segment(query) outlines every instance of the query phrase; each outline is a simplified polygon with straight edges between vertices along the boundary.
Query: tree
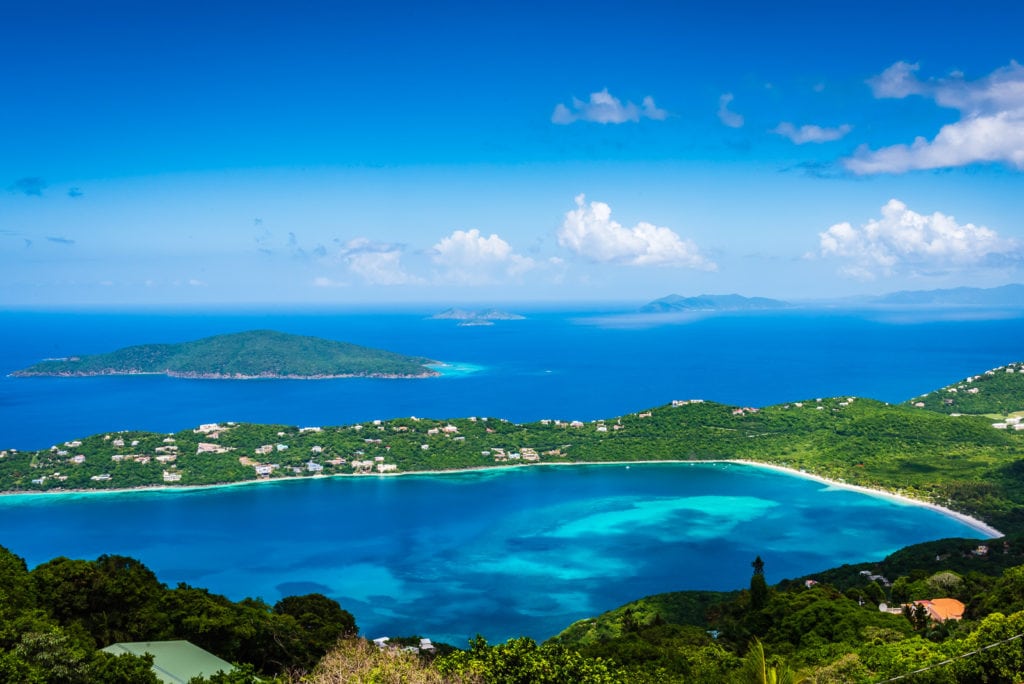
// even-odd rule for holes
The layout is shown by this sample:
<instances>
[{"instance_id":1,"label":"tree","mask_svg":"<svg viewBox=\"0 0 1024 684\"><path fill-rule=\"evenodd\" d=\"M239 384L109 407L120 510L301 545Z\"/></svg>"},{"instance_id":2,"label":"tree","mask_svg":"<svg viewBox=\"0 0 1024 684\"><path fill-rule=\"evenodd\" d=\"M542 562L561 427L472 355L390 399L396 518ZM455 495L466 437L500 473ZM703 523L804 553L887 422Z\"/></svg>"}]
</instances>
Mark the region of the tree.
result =
<instances>
[{"instance_id":1,"label":"tree","mask_svg":"<svg viewBox=\"0 0 1024 684\"><path fill-rule=\"evenodd\" d=\"M740 684L797 684L799 680L795 672L784 664L769 665L763 645L759 640L754 639L742 664L736 681Z\"/></svg>"},{"instance_id":2,"label":"tree","mask_svg":"<svg viewBox=\"0 0 1024 684\"><path fill-rule=\"evenodd\" d=\"M750 583L751 609L756 611L763 609L767 601L768 593L768 588L764 576L764 562L758 555L752 563L753 573Z\"/></svg>"}]
</instances>

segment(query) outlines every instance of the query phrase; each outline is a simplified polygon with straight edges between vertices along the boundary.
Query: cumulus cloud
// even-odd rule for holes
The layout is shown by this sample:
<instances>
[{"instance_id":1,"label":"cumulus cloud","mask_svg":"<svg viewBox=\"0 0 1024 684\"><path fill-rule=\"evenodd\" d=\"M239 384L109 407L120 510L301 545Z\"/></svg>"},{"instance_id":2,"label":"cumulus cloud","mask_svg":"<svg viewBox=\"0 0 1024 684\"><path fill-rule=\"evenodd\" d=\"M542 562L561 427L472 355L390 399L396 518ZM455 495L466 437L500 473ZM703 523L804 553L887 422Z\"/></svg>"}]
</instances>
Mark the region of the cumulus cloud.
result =
<instances>
[{"instance_id":1,"label":"cumulus cloud","mask_svg":"<svg viewBox=\"0 0 1024 684\"><path fill-rule=\"evenodd\" d=\"M937 212L926 216L912 211L901 201L893 199L881 208L881 218L871 220L857 229L848 222L838 223L819 234L820 254L824 257L836 257L847 261L841 272L864 280L905 272L939 272L996 265L1021 259L1020 247L1013 239L1003 238L989 228L972 224L959 224L954 217Z\"/></svg>"},{"instance_id":2,"label":"cumulus cloud","mask_svg":"<svg viewBox=\"0 0 1024 684\"><path fill-rule=\"evenodd\" d=\"M721 122L726 126L733 128L741 128L744 124L744 116L729 110L729 104L733 101L734 97L732 93L725 93L719 97L719 108L717 114Z\"/></svg>"},{"instance_id":3,"label":"cumulus cloud","mask_svg":"<svg viewBox=\"0 0 1024 684\"><path fill-rule=\"evenodd\" d=\"M443 278L466 284L482 284L520 275L538 266L534 259L515 253L510 244L494 233L485 238L476 228L468 231L456 230L436 243L432 249L434 263L444 269Z\"/></svg>"},{"instance_id":4,"label":"cumulus cloud","mask_svg":"<svg viewBox=\"0 0 1024 684\"><path fill-rule=\"evenodd\" d=\"M852 130L852 126L844 124L834 128L827 128L811 124L798 127L789 122L782 122L770 132L786 137L796 144L800 145L808 143L821 143L839 140Z\"/></svg>"},{"instance_id":5,"label":"cumulus cloud","mask_svg":"<svg viewBox=\"0 0 1024 684\"><path fill-rule=\"evenodd\" d=\"M596 262L625 264L636 266L679 266L705 270L716 270L716 265L701 255L695 243L681 238L678 234L666 227L659 227L643 221L628 229L612 219L610 206L602 202L593 202L586 204L584 194L575 197L576 209L567 212L558 234L559 245Z\"/></svg>"},{"instance_id":6,"label":"cumulus cloud","mask_svg":"<svg viewBox=\"0 0 1024 684\"><path fill-rule=\"evenodd\" d=\"M566 125L579 121L586 121L604 124L618 124L630 122L636 123L642 118L662 121L668 117L668 111L657 107L654 100L651 96L644 97L640 107L631 102L623 103L606 89L591 94L586 102L573 98L571 108L559 102L550 118L553 124Z\"/></svg>"},{"instance_id":7,"label":"cumulus cloud","mask_svg":"<svg viewBox=\"0 0 1024 684\"><path fill-rule=\"evenodd\" d=\"M39 177L24 177L15 181L9 189L13 192L23 194L27 196L42 196L43 192L47 186L46 181Z\"/></svg>"},{"instance_id":8,"label":"cumulus cloud","mask_svg":"<svg viewBox=\"0 0 1024 684\"><path fill-rule=\"evenodd\" d=\"M853 156L843 161L846 168L857 174L901 173L913 170L957 167L979 162L1004 163L1024 171L1024 68L1015 61L976 81L968 81L958 72L946 78L923 81L917 77L918 65L899 61L868 82L877 98L903 98L914 95L930 98L942 107L960 111L960 120L942 127L932 140L919 136L910 144L898 144L874 150L862 145Z\"/></svg>"},{"instance_id":9,"label":"cumulus cloud","mask_svg":"<svg viewBox=\"0 0 1024 684\"><path fill-rule=\"evenodd\" d=\"M420 278L407 272L403 267L401 261L404 247L400 245L373 242L365 238L360 237L346 243L342 248L339 256L350 272L358 276L369 285L398 285L417 284L423 282Z\"/></svg>"}]
</instances>

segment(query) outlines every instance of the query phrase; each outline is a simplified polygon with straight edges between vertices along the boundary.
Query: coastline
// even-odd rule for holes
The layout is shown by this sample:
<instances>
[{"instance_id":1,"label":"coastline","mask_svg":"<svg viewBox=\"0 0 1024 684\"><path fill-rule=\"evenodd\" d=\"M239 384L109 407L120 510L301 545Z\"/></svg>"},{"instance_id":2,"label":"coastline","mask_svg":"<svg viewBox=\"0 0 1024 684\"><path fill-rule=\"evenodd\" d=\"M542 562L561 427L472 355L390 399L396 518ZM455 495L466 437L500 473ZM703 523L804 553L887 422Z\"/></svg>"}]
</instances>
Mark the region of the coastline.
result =
<instances>
[{"instance_id":1,"label":"coastline","mask_svg":"<svg viewBox=\"0 0 1024 684\"><path fill-rule=\"evenodd\" d=\"M112 370L108 372L30 372L16 371L9 373L8 377L28 378L33 377L68 378L146 376L162 376L179 379L220 380L259 380L264 379L297 380L323 380L357 378L392 379L417 379L438 377L443 374L430 368L420 374L377 373L326 374L316 375L275 374L269 373L252 375L166 371L120 371Z\"/></svg>"},{"instance_id":2,"label":"coastline","mask_svg":"<svg viewBox=\"0 0 1024 684\"><path fill-rule=\"evenodd\" d=\"M635 464L731 464L763 469L786 475L814 481L830 487L852 491L906 505L925 508L958 521L991 539L1003 537L1003 533L984 521L941 505L885 490L850 484L805 471L770 463L733 459L710 459L698 460L662 459L658 460L541 462L499 466L482 466L445 470L427 470L381 473L337 473L329 475L319 475L246 480L235 482L186 486L167 486L159 485L114 489L80 489L33 492L0 492L0 497L19 496L33 497L71 495L105 495L152 492L178 493L273 483L301 482L319 479L344 478L358 479L421 476L455 475L469 473L503 471L539 466L551 467L582 466L627 466Z\"/></svg>"}]
</instances>

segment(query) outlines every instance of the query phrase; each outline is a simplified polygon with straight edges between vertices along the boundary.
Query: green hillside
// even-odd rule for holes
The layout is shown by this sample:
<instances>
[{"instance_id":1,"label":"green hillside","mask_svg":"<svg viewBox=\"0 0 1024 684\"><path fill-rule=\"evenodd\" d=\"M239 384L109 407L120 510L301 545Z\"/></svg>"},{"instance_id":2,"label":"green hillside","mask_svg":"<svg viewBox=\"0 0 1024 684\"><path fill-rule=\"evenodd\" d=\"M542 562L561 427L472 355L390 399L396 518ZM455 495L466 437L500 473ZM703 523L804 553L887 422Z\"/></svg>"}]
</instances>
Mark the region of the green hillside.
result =
<instances>
[{"instance_id":1,"label":"green hillside","mask_svg":"<svg viewBox=\"0 0 1024 684\"><path fill-rule=\"evenodd\" d=\"M947 414L974 414L996 416L1003 416L1024 411L1024 363L1012 363L965 378L958 382L907 401L907 405Z\"/></svg>"},{"instance_id":2,"label":"green hillside","mask_svg":"<svg viewBox=\"0 0 1024 684\"><path fill-rule=\"evenodd\" d=\"M172 435L140 432L109 433L70 441L42 451L0 451L0 491L34 491L158 486L167 483L182 486L317 475L450 470L535 463L734 459L781 465L848 483L905 494L980 517L1006 533L1024 527L1024 431L993 428L991 418L967 415L953 416L903 405L894 406L873 400L840 397L794 402L757 409L726 406L712 402L685 401L601 421L581 422L565 418L518 424L495 418L420 419L407 418L336 427L301 427L225 423L184 430Z\"/></svg>"},{"instance_id":3,"label":"green hillside","mask_svg":"<svg viewBox=\"0 0 1024 684\"><path fill-rule=\"evenodd\" d=\"M109 353L43 361L27 368L14 372L14 376L85 376L153 373L184 377L225 378L270 377L308 378L351 376L421 377L438 374L425 366L432 360L325 339L262 330L215 336L179 344L151 344L128 347Z\"/></svg>"}]
</instances>

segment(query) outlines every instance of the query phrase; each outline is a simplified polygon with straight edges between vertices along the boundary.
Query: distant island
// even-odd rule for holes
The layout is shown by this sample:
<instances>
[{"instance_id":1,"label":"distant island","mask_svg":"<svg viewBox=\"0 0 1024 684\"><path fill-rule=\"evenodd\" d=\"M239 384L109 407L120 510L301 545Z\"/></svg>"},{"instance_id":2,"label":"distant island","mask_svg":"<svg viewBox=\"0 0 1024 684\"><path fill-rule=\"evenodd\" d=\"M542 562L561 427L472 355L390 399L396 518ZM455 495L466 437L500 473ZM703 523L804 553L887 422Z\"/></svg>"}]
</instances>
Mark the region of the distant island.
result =
<instances>
[{"instance_id":1,"label":"distant island","mask_svg":"<svg viewBox=\"0 0 1024 684\"><path fill-rule=\"evenodd\" d=\"M431 316L431 319L440 320L455 320L459 321L458 325L464 327L493 325L495 321L524 320L525 316L495 309L481 310L469 310L454 308L450 308Z\"/></svg>"},{"instance_id":2,"label":"distant island","mask_svg":"<svg viewBox=\"0 0 1024 684\"><path fill-rule=\"evenodd\" d=\"M784 301L760 297L747 297L736 294L717 295L709 294L703 294L698 296L686 297L676 294L672 294L648 303L639 309L643 313L672 313L706 311L734 311L773 310L793 307L789 303Z\"/></svg>"},{"instance_id":3,"label":"distant island","mask_svg":"<svg viewBox=\"0 0 1024 684\"><path fill-rule=\"evenodd\" d=\"M161 374L174 377L212 379L241 379L266 378L311 379L353 377L405 378L437 376L438 372L428 367L432 360L325 339L266 330L259 330L214 336L194 341L174 344L150 344L127 347L109 353L45 360L10 374L17 377L43 376L56 377L80 377L113 375Z\"/></svg>"},{"instance_id":4,"label":"distant island","mask_svg":"<svg viewBox=\"0 0 1024 684\"><path fill-rule=\"evenodd\" d=\"M1011 284L998 287L989 288L962 287L947 289L940 289L921 291L899 291L869 299L867 303L871 305L900 307L909 306L917 307L994 308L1004 308L1017 309L1024 308L1024 284Z\"/></svg>"}]
</instances>

